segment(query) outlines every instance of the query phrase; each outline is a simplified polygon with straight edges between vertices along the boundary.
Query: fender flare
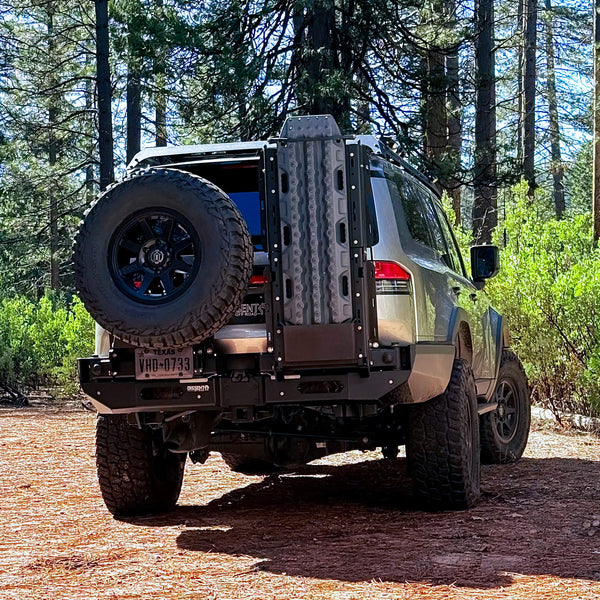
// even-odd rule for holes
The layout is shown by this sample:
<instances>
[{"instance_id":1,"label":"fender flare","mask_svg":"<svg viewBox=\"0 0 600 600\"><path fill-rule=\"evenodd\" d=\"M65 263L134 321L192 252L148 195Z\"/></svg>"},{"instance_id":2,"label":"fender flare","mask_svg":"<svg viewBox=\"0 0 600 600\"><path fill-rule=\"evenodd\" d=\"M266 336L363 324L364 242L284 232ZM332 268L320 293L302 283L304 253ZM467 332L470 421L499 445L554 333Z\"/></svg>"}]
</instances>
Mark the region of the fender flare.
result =
<instances>
[{"instance_id":1,"label":"fender flare","mask_svg":"<svg viewBox=\"0 0 600 600\"><path fill-rule=\"evenodd\" d=\"M473 361L473 346L470 327L469 323L470 319L466 310L459 307L454 307L450 318L448 332L448 342L454 344L459 335L464 342L465 346L468 351L466 355L458 356L456 358L463 358L468 361L471 366Z\"/></svg>"}]
</instances>

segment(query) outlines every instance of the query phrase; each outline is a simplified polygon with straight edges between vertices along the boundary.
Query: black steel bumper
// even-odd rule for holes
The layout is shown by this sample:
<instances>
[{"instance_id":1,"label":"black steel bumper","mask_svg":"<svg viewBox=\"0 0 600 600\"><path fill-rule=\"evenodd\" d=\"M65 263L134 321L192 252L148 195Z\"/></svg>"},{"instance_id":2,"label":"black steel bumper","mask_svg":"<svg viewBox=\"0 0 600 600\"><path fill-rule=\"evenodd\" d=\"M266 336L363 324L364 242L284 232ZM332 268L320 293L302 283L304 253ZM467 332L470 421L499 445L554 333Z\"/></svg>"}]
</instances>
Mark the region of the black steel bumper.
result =
<instances>
[{"instance_id":1,"label":"black steel bumper","mask_svg":"<svg viewBox=\"0 0 600 600\"><path fill-rule=\"evenodd\" d=\"M374 402L407 381L410 375L411 358L409 347L383 351L379 357L380 366L368 371L321 370L318 374L298 372L276 373L263 369L263 361L273 363L273 355L255 355L252 360L253 370L242 369L250 365L241 363L240 356L231 355L226 362L214 363L214 369L197 370L193 379L136 380L130 350L124 349L111 350L110 357L94 357L79 359L78 363L80 380L83 390L91 399L93 405L101 413L122 413L195 410L230 410L236 407L257 407L275 404L336 404L350 402Z\"/></svg>"},{"instance_id":2,"label":"black steel bumper","mask_svg":"<svg viewBox=\"0 0 600 600\"><path fill-rule=\"evenodd\" d=\"M335 404L354 401L359 402L374 401L408 380L410 370L373 372L367 377L363 377L358 373L289 376L281 381L268 375L253 376L241 381L220 375L190 380L170 380L138 381L126 378L100 379L82 383L83 391L90 397L95 408L102 413L118 413L193 410L228 410L235 407L262 406L270 404L313 404L322 403Z\"/></svg>"},{"instance_id":3,"label":"black steel bumper","mask_svg":"<svg viewBox=\"0 0 600 600\"><path fill-rule=\"evenodd\" d=\"M348 403L374 403L406 382L402 395L394 395L394 402L423 402L440 394L446 389L451 373L456 349L450 344L419 343L412 345L370 349L368 369L353 369L273 370L273 354L211 356L201 347L194 351L194 378L185 379L137 380L135 376L134 351L131 347L112 349L108 357L93 357L78 360L80 382L83 390L99 413L119 413L191 411L201 410L226 412L236 409L255 409L277 404L316 405L320 404L337 405Z\"/></svg>"}]
</instances>

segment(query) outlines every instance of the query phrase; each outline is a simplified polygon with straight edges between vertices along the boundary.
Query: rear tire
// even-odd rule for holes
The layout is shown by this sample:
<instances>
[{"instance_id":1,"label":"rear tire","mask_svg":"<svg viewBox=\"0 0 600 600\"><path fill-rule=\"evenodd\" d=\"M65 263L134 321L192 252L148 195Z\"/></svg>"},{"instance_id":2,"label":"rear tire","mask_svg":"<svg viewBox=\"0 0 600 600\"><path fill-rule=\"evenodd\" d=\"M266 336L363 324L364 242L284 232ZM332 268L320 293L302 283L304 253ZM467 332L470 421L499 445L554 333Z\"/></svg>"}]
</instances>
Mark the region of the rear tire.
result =
<instances>
[{"instance_id":1,"label":"rear tire","mask_svg":"<svg viewBox=\"0 0 600 600\"><path fill-rule=\"evenodd\" d=\"M522 455L526 446L530 429L531 415L530 395L527 378L521 362L515 353L509 350L503 350L494 400L498 403L498 408L494 411L481 416L480 424L481 446L481 459L484 464L507 464L516 462Z\"/></svg>"},{"instance_id":2,"label":"rear tire","mask_svg":"<svg viewBox=\"0 0 600 600\"><path fill-rule=\"evenodd\" d=\"M465 509L474 505L480 496L480 451L476 393L474 380L469 364L461 359L455 359L450 381L445 392L439 396L422 404L410 406L407 451L408 470L414 482L415 496L425 508L432 510Z\"/></svg>"},{"instance_id":3,"label":"rear tire","mask_svg":"<svg viewBox=\"0 0 600 600\"><path fill-rule=\"evenodd\" d=\"M116 516L149 515L171 511L177 503L183 480L185 466L186 454L176 454L169 451L164 445L161 432L138 428L129 424L125 415L102 415L98 417L96 433L96 461L98 478L103 499L109 511Z\"/></svg>"}]
</instances>

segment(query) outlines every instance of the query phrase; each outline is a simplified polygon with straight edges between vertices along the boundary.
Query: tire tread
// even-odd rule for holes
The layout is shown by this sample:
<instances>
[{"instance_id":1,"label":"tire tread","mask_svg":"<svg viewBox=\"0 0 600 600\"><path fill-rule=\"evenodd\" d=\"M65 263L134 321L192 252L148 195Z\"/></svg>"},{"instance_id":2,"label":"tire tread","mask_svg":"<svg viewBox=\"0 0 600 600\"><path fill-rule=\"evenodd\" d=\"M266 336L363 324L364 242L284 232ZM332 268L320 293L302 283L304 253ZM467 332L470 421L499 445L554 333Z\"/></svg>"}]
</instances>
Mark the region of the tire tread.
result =
<instances>
[{"instance_id":1,"label":"tire tread","mask_svg":"<svg viewBox=\"0 0 600 600\"><path fill-rule=\"evenodd\" d=\"M470 367L466 361L456 358L449 383L445 392L432 400L410 407L410 422L408 435L407 452L409 471L415 485L415 492L418 499L426 507L433 510L454 509L463 509L474 505L479 496L479 452L475 389L473 377ZM470 450L477 455L473 458L469 456L465 441L468 434L473 436L476 447ZM475 431L468 432L469 422ZM471 418L468 417L467 410L471 410Z\"/></svg>"},{"instance_id":2,"label":"tire tread","mask_svg":"<svg viewBox=\"0 0 600 600\"><path fill-rule=\"evenodd\" d=\"M100 415L97 420L96 435L96 463L98 479L103 499L109 511L115 516L124 516L168 512L176 505L182 485L185 465L185 455L168 454L166 460L158 465L151 431L143 430L129 424L125 415ZM157 475L157 469L161 470L161 476Z\"/></svg>"}]
</instances>

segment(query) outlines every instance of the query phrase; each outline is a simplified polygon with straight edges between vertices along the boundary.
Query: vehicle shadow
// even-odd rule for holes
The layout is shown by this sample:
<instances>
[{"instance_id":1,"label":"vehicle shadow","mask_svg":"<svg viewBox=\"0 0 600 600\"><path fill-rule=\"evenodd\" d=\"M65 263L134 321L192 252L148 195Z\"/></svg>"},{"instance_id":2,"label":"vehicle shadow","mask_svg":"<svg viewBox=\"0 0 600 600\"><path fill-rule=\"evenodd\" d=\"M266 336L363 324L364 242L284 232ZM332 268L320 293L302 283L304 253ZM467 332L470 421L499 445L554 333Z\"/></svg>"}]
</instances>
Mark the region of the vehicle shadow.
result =
<instances>
[{"instance_id":1,"label":"vehicle shadow","mask_svg":"<svg viewBox=\"0 0 600 600\"><path fill-rule=\"evenodd\" d=\"M177 541L179 548L200 552L213 552L257 557L256 569L293 576L350 581L426 582L476 588L490 588L510 585L515 575L552 575L564 578L600 579L600 462L571 459L524 459L515 465L483 467L483 498L476 508L466 511L431 513L421 511L412 494L403 459L392 462L374 461L342 466L308 466L291 474L274 476L226 494L204 506L181 506L171 515L136 521L146 526L186 525Z\"/></svg>"}]
</instances>

